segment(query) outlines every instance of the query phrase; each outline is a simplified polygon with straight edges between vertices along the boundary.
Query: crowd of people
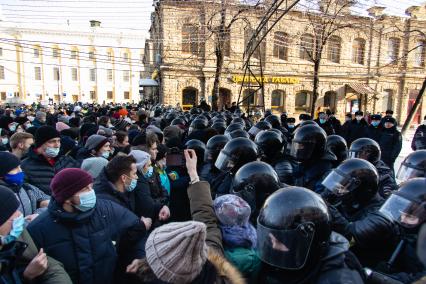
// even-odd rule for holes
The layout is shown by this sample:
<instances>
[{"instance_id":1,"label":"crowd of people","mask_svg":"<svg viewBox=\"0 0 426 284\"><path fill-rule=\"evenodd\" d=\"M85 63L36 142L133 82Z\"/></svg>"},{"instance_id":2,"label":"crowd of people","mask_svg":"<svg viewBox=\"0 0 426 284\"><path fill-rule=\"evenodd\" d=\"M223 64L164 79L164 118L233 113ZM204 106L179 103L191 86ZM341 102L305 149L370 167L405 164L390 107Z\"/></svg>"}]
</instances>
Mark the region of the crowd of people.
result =
<instances>
[{"instance_id":1,"label":"crowd of people","mask_svg":"<svg viewBox=\"0 0 426 284\"><path fill-rule=\"evenodd\" d=\"M184 111L180 107L150 106L139 104L74 104L18 106L2 106L0 110L0 284L19 283L218 283L295 283L426 283L426 210L426 120L417 130L412 143L413 152L406 157L397 172L393 164L401 151L402 139L392 112L367 116L361 110L347 116L343 125L331 111L319 112L316 118L304 113L296 119L283 112L279 117L268 110L256 120L242 112L236 105L225 111L212 111L208 103Z\"/></svg>"}]
</instances>

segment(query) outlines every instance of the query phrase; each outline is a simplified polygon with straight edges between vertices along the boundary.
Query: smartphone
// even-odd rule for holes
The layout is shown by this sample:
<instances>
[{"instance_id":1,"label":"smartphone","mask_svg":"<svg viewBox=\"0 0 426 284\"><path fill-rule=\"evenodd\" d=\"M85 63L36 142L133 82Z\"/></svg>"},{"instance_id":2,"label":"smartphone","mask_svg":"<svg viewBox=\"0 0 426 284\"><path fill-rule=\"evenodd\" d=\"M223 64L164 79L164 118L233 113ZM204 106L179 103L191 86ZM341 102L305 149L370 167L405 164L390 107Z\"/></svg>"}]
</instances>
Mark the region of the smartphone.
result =
<instances>
[{"instance_id":1,"label":"smartphone","mask_svg":"<svg viewBox=\"0 0 426 284\"><path fill-rule=\"evenodd\" d=\"M166 159L166 165L169 166L185 166L185 161L184 154L182 153L174 153L172 154L167 154Z\"/></svg>"}]
</instances>

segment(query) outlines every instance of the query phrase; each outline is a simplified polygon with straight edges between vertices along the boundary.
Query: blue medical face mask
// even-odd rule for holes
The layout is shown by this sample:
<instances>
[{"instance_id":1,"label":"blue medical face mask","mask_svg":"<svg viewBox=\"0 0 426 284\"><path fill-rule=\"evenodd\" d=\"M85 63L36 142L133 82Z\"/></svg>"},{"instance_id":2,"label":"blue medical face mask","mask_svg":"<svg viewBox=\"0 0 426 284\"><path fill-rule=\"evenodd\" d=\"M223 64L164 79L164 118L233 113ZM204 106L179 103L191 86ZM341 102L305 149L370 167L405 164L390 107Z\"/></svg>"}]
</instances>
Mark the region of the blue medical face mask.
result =
<instances>
[{"instance_id":1,"label":"blue medical face mask","mask_svg":"<svg viewBox=\"0 0 426 284\"><path fill-rule=\"evenodd\" d=\"M137 184L137 179L132 179L130 184L127 187L126 185L126 190L127 192L131 192L136 188Z\"/></svg>"},{"instance_id":2,"label":"blue medical face mask","mask_svg":"<svg viewBox=\"0 0 426 284\"><path fill-rule=\"evenodd\" d=\"M145 173L144 172L144 176L147 178L150 178L153 174L153 167L151 166L147 169L149 170Z\"/></svg>"},{"instance_id":3,"label":"blue medical face mask","mask_svg":"<svg viewBox=\"0 0 426 284\"><path fill-rule=\"evenodd\" d=\"M290 124L287 126L291 129L293 129L295 126L291 124Z\"/></svg>"},{"instance_id":4,"label":"blue medical face mask","mask_svg":"<svg viewBox=\"0 0 426 284\"><path fill-rule=\"evenodd\" d=\"M21 171L21 172L14 174L6 174L4 177L4 181L9 184L13 185L17 185L20 186L23 184L24 180L24 172Z\"/></svg>"},{"instance_id":5,"label":"blue medical face mask","mask_svg":"<svg viewBox=\"0 0 426 284\"><path fill-rule=\"evenodd\" d=\"M96 204L96 195L94 191L95 190L91 190L87 192L85 192L79 195L80 203L79 205L74 205L74 207L83 212L89 211L89 210L94 208Z\"/></svg>"},{"instance_id":6,"label":"blue medical face mask","mask_svg":"<svg viewBox=\"0 0 426 284\"><path fill-rule=\"evenodd\" d=\"M320 123L323 124L326 122L326 119L319 119Z\"/></svg>"},{"instance_id":7,"label":"blue medical face mask","mask_svg":"<svg viewBox=\"0 0 426 284\"><path fill-rule=\"evenodd\" d=\"M21 214L20 216L14 219L12 224L12 228L10 232L7 236L2 236L1 239L1 243L2 245L6 245L11 243L19 238L22 233L24 229L25 220L23 215Z\"/></svg>"},{"instance_id":8,"label":"blue medical face mask","mask_svg":"<svg viewBox=\"0 0 426 284\"><path fill-rule=\"evenodd\" d=\"M2 138L1 141L3 145L5 145L9 142L8 138Z\"/></svg>"},{"instance_id":9,"label":"blue medical face mask","mask_svg":"<svg viewBox=\"0 0 426 284\"><path fill-rule=\"evenodd\" d=\"M102 153L102 157L106 159L108 159L110 155L110 152L108 151L106 151Z\"/></svg>"},{"instance_id":10,"label":"blue medical face mask","mask_svg":"<svg viewBox=\"0 0 426 284\"><path fill-rule=\"evenodd\" d=\"M380 123L380 121L372 121L371 124L375 127L377 127Z\"/></svg>"},{"instance_id":11,"label":"blue medical face mask","mask_svg":"<svg viewBox=\"0 0 426 284\"><path fill-rule=\"evenodd\" d=\"M60 148L47 147L45 151L46 155L50 158L54 158L59 155Z\"/></svg>"},{"instance_id":12,"label":"blue medical face mask","mask_svg":"<svg viewBox=\"0 0 426 284\"><path fill-rule=\"evenodd\" d=\"M16 131L17 126L15 124L10 126L9 125L9 130L13 132Z\"/></svg>"}]
</instances>

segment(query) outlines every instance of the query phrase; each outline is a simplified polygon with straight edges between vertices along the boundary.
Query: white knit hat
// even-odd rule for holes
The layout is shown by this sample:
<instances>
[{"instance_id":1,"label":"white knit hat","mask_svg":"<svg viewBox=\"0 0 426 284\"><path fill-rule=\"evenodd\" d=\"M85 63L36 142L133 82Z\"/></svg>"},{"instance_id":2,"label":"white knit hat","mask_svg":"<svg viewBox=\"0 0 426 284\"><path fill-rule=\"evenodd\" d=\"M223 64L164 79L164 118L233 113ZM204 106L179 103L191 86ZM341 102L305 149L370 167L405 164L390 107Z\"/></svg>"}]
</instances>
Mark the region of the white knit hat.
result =
<instances>
[{"instance_id":1,"label":"white knit hat","mask_svg":"<svg viewBox=\"0 0 426 284\"><path fill-rule=\"evenodd\" d=\"M145 246L147 262L158 279L170 283L190 283L200 274L207 259L207 253L208 249L205 241L206 237L206 225L200 222L192 221L186 222L177 222L164 225L154 230L149 236Z\"/></svg>"},{"instance_id":2,"label":"white knit hat","mask_svg":"<svg viewBox=\"0 0 426 284\"><path fill-rule=\"evenodd\" d=\"M144 151L140 150L134 150L130 151L129 155L134 157L136 161L136 165L138 169L143 168L151 158L150 154Z\"/></svg>"}]
</instances>

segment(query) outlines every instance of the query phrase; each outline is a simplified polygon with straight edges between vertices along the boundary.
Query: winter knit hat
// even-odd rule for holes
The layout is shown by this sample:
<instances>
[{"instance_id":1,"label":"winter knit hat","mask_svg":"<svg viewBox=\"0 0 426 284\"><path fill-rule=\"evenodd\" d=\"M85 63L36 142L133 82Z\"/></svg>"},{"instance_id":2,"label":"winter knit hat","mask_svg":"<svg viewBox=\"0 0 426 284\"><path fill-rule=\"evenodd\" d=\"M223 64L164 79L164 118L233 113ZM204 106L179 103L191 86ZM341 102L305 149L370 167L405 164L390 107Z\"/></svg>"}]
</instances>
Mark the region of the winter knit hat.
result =
<instances>
[{"instance_id":1,"label":"winter knit hat","mask_svg":"<svg viewBox=\"0 0 426 284\"><path fill-rule=\"evenodd\" d=\"M46 113L41 111L37 111L35 117L37 120L44 120L46 117Z\"/></svg>"},{"instance_id":2,"label":"winter knit hat","mask_svg":"<svg viewBox=\"0 0 426 284\"><path fill-rule=\"evenodd\" d=\"M0 152L0 161L0 177L4 177L7 173L16 168L19 166L20 166L21 162L19 158L9 152Z\"/></svg>"},{"instance_id":3,"label":"winter knit hat","mask_svg":"<svg viewBox=\"0 0 426 284\"><path fill-rule=\"evenodd\" d=\"M102 157L92 157L90 158L84 159L81 166L81 169L86 171L87 172L91 175L93 179L96 179L104 168L108 163L108 160Z\"/></svg>"},{"instance_id":4,"label":"winter knit hat","mask_svg":"<svg viewBox=\"0 0 426 284\"><path fill-rule=\"evenodd\" d=\"M61 171L55 175L51 182L50 187L52 191L52 197L60 204L90 184L93 183L93 179L91 175L85 171L80 169L74 168L68 168Z\"/></svg>"},{"instance_id":5,"label":"winter knit hat","mask_svg":"<svg viewBox=\"0 0 426 284\"><path fill-rule=\"evenodd\" d=\"M200 222L192 221L186 222L177 222L164 225L154 230L149 236L145 246L147 262L158 279L170 283L190 283L200 274L207 259L207 254L208 248L205 242L206 236L206 225Z\"/></svg>"},{"instance_id":6,"label":"winter knit hat","mask_svg":"<svg viewBox=\"0 0 426 284\"><path fill-rule=\"evenodd\" d=\"M91 135L87 140L85 144L85 148L86 148L89 150L93 150L97 151L105 145L109 141L107 137L101 135L93 134L95 135Z\"/></svg>"},{"instance_id":7,"label":"winter knit hat","mask_svg":"<svg viewBox=\"0 0 426 284\"><path fill-rule=\"evenodd\" d=\"M134 157L136 161L136 165L137 169L143 168L151 158L150 154L141 150L133 150L131 151L130 151L129 155Z\"/></svg>"},{"instance_id":8,"label":"winter knit hat","mask_svg":"<svg viewBox=\"0 0 426 284\"><path fill-rule=\"evenodd\" d=\"M35 147L37 148L41 146L46 142L54 138L60 138L60 134L59 133L56 129L51 126L42 126L38 128L35 134Z\"/></svg>"},{"instance_id":9,"label":"winter knit hat","mask_svg":"<svg viewBox=\"0 0 426 284\"><path fill-rule=\"evenodd\" d=\"M0 214L0 226L4 224L16 211L19 207L19 203L16 196L9 188L2 186L0 186L0 209L1 207Z\"/></svg>"},{"instance_id":10,"label":"winter knit hat","mask_svg":"<svg viewBox=\"0 0 426 284\"><path fill-rule=\"evenodd\" d=\"M60 132L62 131L71 128L68 125L63 122L57 122L56 125L56 129L59 133Z\"/></svg>"}]
</instances>

